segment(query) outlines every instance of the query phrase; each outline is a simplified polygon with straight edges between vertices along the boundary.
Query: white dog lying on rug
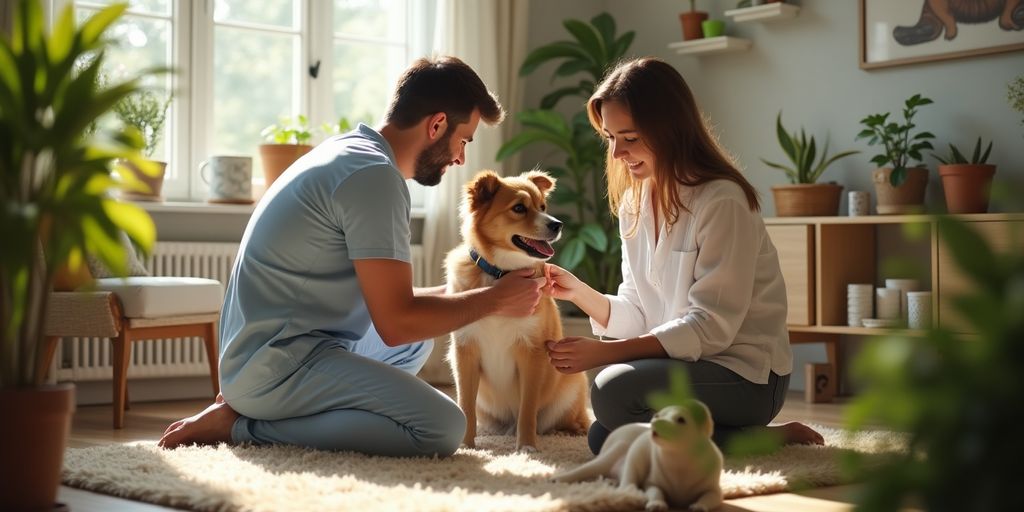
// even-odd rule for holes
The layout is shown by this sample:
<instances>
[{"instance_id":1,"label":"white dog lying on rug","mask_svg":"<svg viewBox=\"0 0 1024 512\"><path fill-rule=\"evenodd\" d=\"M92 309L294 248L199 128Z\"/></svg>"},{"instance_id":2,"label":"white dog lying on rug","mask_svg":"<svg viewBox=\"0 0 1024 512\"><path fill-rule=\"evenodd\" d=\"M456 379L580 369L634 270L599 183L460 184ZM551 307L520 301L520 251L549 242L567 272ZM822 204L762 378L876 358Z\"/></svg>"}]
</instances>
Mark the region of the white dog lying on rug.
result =
<instances>
[{"instance_id":1,"label":"white dog lying on rug","mask_svg":"<svg viewBox=\"0 0 1024 512\"><path fill-rule=\"evenodd\" d=\"M646 510L666 510L670 505L696 511L709 511L721 505L723 498L720 481L723 465L722 454L711 440L713 425L709 410L702 402L688 399L683 405L665 407L655 414L650 423L633 423L621 426L611 433L596 458L572 470L554 475L553 480L560 482L576 482L603 476L617 480L620 487L634 486L644 491L647 497Z\"/></svg>"}]
</instances>

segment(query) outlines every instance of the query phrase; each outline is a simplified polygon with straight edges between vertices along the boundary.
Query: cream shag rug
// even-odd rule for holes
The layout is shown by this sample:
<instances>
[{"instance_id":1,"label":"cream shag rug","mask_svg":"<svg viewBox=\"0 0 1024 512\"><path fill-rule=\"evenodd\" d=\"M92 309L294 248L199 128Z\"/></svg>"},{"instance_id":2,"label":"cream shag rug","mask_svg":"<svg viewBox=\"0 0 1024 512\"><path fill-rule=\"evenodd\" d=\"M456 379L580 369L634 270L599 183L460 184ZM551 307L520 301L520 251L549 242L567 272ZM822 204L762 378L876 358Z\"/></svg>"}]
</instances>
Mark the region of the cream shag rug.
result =
<instances>
[{"instance_id":1,"label":"cream shag rug","mask_svg":"<svg viewBox=\"0 0 1024 512\"><path fill-rule=\"evenodd\" d=\"M162 505L207 511L251 510L256 511L308 510L405 511L463 510L554 511L603 511L643 509L644 498L640 492L620 491L608 481L561 484L549 482L547 478L557 470L575 466L592 458L583 437L545 436L540 439L540 451L531 455L515 453L513 437L481 436L476 449L461 449L449 459L368 457L360 454L323 452L293 447L217 446L161 450L153 442L71 449L66 452L63 480L66 485ZM814 425L826 438L826 447L787 446L768 456L727 459L721 485L727 498L732 498L846 483L839 460L844 449L874 455L901 449L903 437L889 432L870 431L851 433Z\"/></svg>"}]
</instances>

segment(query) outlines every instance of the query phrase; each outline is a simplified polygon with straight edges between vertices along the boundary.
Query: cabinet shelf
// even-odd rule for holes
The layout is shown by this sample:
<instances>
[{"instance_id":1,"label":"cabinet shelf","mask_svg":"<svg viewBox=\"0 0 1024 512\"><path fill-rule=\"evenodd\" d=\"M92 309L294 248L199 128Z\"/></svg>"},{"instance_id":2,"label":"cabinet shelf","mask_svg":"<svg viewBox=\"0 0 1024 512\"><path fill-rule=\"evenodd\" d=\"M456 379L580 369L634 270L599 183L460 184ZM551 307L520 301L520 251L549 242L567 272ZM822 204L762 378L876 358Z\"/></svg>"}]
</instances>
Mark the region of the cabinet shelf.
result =
<instances>
[{"instance_id":1,"label":"cabinet shelf","mask_svg":"<svg viewBox=\"0 0 1024 512\"><path fill-rule=\"evenodd\" d=\"M751 41L745 39L729 36L718 36L710 38L702 38L693 40L670 43L667 48L674 50L676 53L686 55L701 55L739 51L747 50L751 45Z\"/></svg>"},{"instance_id":2,"label":"cabinet shelf","mask_svg":"<svg viewBox=\"0 0 1024 512\"><path fill-rule=\"evenodd\" d=\"M764 22L771 22L794 18L800 10L799 6L781 2L772 3L749 7L729 10L725 11L724 15L732 18L733 21L738 23L755 21Z\"/></svg>"}]
</instances>

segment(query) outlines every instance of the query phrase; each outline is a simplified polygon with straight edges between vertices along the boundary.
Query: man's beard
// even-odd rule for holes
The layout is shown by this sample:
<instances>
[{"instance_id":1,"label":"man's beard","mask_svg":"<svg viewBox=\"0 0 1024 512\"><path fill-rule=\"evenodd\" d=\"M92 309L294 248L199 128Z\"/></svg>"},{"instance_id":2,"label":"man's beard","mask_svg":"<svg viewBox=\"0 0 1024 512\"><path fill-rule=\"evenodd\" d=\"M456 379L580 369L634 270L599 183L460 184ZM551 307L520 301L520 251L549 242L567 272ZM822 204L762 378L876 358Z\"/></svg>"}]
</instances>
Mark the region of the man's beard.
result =
<instances>
[{"instance_id":1,"label":"man's beard","mask_svg":"<svg viewBox=\"0 0 1024 512\"><path fill-rule=\"evenodd\" d=\"M445 135L441 137L438 141L423 150L417 158L415 168L413 179L422 185L427 186L434 186L438 184L442 177L444 169L452 162L449 143L453 132L450 128Z\"/></svg>"}]
</instances>

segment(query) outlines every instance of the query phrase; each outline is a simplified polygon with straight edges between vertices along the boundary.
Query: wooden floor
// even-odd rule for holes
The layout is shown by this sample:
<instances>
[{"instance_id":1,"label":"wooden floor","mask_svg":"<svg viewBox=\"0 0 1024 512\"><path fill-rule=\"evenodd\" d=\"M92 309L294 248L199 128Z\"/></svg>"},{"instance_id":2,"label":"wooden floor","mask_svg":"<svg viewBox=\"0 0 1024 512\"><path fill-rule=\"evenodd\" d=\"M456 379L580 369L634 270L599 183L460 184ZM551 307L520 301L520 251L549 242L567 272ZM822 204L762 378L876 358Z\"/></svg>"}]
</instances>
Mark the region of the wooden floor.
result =
<instances>
[{"instance_id":1,"label":"wooden floor","mask_svg":"<svg viewBox=\"0 0 1024 512\"><path fill-rule=\"evenodd\" d=\"M69 445L73 448L141 440L156 440L171 421L197 412L207 405L207 401L177 401L133 404L126 417L126 428L117 431L111 428L111 406L82 406L75 412ZM813 489L796 494L786 493L730 500L721 510L731 512L777 512L786 511L827 512L851 510L856 486L838 486ZM171 510L166 508L117 498L62 486L58 499L74 512L103 512ZM843 403L821 404L809 404L804 402L802 394L791 393L776 422L798 421L837 427L842 425Z\"/></svg>"}]
</instances>

